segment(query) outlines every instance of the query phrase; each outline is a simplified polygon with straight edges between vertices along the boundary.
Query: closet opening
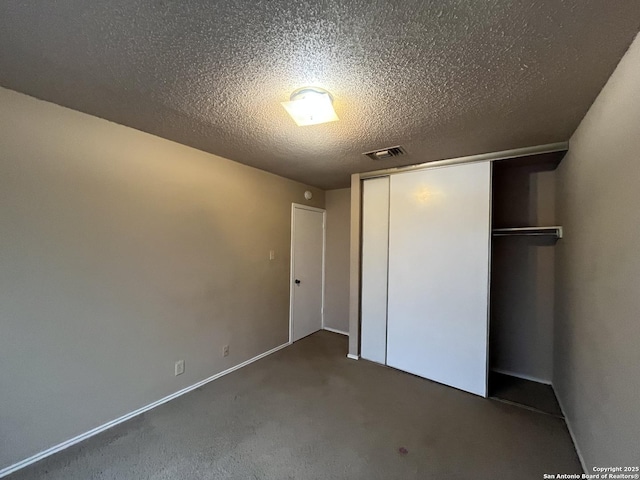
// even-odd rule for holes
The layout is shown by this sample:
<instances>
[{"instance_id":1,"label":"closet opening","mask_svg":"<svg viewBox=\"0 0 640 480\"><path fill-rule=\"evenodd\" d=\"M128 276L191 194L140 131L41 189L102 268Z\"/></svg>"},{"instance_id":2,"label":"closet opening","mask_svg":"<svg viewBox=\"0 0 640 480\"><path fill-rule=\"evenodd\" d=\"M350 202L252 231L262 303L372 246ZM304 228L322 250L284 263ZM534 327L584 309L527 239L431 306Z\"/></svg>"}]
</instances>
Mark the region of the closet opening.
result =
<instances>
[{"instance_id":1,"label":"closet opening","mask_svg":"<svg viewBox=\"0 0 640 480\"><path fill-rule=\"evenodd\" d=\"M562 416L552 385L553 356L555 265L555 245L562 239L563 229L556 224L555 207L555 170L566 152L557 152L494 162L492 176L492 232L489 351L489 397L557 416Z\"/></svg>"}]
</instances>

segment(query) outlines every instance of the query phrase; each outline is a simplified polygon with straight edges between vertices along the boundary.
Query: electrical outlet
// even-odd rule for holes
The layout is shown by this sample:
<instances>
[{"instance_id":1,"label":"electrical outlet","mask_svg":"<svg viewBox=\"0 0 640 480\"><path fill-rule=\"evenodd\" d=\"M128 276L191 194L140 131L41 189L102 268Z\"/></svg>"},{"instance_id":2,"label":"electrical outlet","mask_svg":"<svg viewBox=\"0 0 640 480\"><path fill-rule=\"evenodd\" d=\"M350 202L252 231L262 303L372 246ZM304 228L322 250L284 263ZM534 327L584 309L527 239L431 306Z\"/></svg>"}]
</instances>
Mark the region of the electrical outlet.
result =
<instances>
[{"instance_id":1,"label":"electrical outlet","mask_svg":"<svg viewBox=\"0 0 640 480\"><path fill-rule=\"evenodd\" d=\"M227 357L229 354L229 347L230 346L226 345L224 346L223 347L223 357Z\"/></svg>"},{"instance_id":2,"label":"electrical outlet","mask_svg":"<svg viewBox=\"0 0 640 480\"><path fill-rule=\"evenodd\" d=\"M183 374L185 369L185 365L184 360L180 360L175 363L175 376L177 376Z\"/></svg>"},{"instance_id":3,"label":"electrical outlet","mask_svg":"<svg viewBox=\"0 0 640 480\"><path fill-rule=\"evenodd\" d=\"M270 250L269 253L269 260L271 261L275 259L275 252L274 250Z\"/></svg>"}]
</instances>

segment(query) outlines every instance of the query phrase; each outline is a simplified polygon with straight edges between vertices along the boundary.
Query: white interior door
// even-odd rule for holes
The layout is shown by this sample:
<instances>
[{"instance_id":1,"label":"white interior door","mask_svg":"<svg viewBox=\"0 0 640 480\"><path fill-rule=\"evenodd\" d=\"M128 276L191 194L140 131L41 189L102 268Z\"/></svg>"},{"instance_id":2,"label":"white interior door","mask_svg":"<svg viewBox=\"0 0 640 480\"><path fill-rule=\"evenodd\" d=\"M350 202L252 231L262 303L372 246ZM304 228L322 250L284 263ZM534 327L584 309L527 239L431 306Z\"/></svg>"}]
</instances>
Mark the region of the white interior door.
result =
<instances>
[{"instance_id":1,"label":"white interior door","mask_svg":"<svg viewBox=\"0 0 640 480\"><path fill-rule=\"evenodd\" d=\"M296 341L322 328L323 291L324 237L325 210L294 204L292 210L291 304L290 339Z\"/></svg>"},{"instance_id":2,"label":"white interior door","mask_svg":"<svg viewBox=\"0 0 640 480\"><path fill-rule=\"evenodd\" d=\"M361 319L361 356L365 359L384 364L386 363L387 324L387 278L388 256L389 220L389 176L364 180L362 190L362 254Z\"/></svg>"},{"instance_id":3,"label":"white interior door","mask_svg":"<svg viewBox=\"0 0 640 480\"><path fill-rule=\"evenodd\" d=\"M427 169L390 176L390 214L387 349L387 365L486 397L487 374L488 300L490 229L490 200L491 166L487 162Z\"/></svg>"}]
</instances>

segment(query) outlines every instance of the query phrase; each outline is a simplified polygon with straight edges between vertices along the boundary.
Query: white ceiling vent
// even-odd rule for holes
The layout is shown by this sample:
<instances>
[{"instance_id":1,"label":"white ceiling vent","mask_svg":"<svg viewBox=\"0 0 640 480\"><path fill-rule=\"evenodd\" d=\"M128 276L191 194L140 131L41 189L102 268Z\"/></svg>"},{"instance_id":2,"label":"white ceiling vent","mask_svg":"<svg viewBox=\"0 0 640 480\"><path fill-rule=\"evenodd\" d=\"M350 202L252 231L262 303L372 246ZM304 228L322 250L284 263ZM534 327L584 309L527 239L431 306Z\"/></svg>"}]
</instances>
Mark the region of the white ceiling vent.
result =
<instances>
[{"instance_id":1,"label":"white ceiling vent","mask_svg":"<svg viewBox=\"0 0 640 480\"><path fill-rule=\"evenodd\" d=\"M403 147L399 146L390 147L370 152L366 152L363 154L374 160L381 160L401 156L407 154Z\"/></svg>"}]
</instances>

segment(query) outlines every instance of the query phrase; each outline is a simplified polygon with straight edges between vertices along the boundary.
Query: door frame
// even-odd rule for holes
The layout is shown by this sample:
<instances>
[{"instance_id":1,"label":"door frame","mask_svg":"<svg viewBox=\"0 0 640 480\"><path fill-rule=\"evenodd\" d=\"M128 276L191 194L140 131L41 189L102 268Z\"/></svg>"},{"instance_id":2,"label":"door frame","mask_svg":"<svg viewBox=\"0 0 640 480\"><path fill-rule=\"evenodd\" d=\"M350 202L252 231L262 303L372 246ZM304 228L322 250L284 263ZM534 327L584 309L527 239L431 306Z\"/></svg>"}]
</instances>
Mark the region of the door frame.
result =
<instances>
[{"instance_id":1,"label":"door frame","mask_svg":"<svg viewBox=\"0 0 640 480\"><path fill-rule=\"evenodd\" d=\"M290 258L290 288L289 323L289 344L293 344L293 313L295 260L294 256L295 224L295 209L299 209L322 213L322 225L323 229L322 240L322 263L321 296L321 325L320 330L324 329L325 286L325 272L326 250L326 209L319 208L297 203L292 203L291 214Z\"/></svg>"}]
</instances>

